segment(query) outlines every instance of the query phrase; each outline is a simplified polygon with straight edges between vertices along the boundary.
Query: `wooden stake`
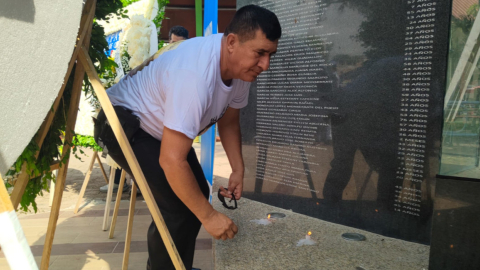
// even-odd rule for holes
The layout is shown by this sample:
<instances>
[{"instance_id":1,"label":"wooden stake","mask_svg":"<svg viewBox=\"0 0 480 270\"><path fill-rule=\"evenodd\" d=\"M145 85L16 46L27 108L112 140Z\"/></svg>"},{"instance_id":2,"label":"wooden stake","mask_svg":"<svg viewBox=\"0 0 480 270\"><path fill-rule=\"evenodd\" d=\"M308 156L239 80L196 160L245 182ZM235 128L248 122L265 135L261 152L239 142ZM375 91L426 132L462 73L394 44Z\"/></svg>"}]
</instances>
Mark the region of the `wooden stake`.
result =
<instances>
[{"instance_id":1,"label":"wooden stake","mask_svg":"<svg viewBox=\"0 0 480 270\"><path fill-rule=\"evenodd\" d=\"M110 177L107 194L105 209L104 213L104 217L102 226L102 230L105 231L107 230L108 218L109 218L111 202L112 198L114 184L115 174L115 170L116 170L115 166L111 166Z\"/></svg>"},{"instance_id":2,"label":"wooden stake","mask_svg":"<svg viewBox=\"0 0 480 270\"><path fill-rule=\"evenodd\" d=\"M136 200L137 188L135 183L132 183L131 197L130 202L129 212L128 219L126 236L125 243L124 254L123 259L122 270L126 270L128 269L129 257L129 253L130 249L132 232L134 215L135 209Z\"/></svg>"},{"instance_id":3,"label":"wooden stake","mask_svg":"<svg viewBox=\"0 0 480 270\"><path fill-rule=\"evenodd\" d=\"M49 192L50 190L49 199L49 206L51 207L53 203L54 194L55 186L55 182L56 181L52 180L50 182ZM59 178L58 177L58 168L55 172L55 179Z\"/></svg>"},{"instance_id":4,"label":"wooden stake","mask_svg":"<svg viewBox=\"0 0 480 270\"><path fill-rule=\"evenodd\" d=\"M107 185L109 183L108 178L105 171L102 163L98 155L98 153L99 152L95 151L95 155L97 159L97 161L101 170L103 175L106 182Z\"/></svg>"},{"instance_id":5,"label":"wooden stake","mask_svg":"<svg viewBox=\"0 0 480 270\"><path fill-rule=\"evenodd\" d=\"M56 180L55 192L47 229L40 268L42 270L47 270L49 266L51 251L60 209L63 192L69 163L69 159L67 159L66 163L59 169L57 181ZM67 143L71 143L73 136L73 131L75 127L79 104L85 71L85 67L77 62L73 84L69 109L67 115L67 119L62 157L64 157L70 149L70 145ZM88 16L84 24L81 24L82 33L86 31L85 37L82 43L78 43L88 47L90 43L90 36L92 28L94 15L96 4L96 0L87 0L83 11L82 20L87 12Z\"/></svg>"},{"instance_id":6,"label":"wooden stake","mask_svg":"<svg viewBox=\"0 0 480 270\"><path fill-rule=\"evenodd\" d=\"M59 170L58 177L56 181L54 197L50 214L41 263L41 270L47 270L48 268L52 245L61 204L61 203L69 162L68 158L67 161ZM69 144L72 140L73 136L72 130L74 129L77 115L83 79L84 69L81 65L77 65L75 72L75 75L70 105L67 116L67 121L64 141L63 152L63 157L71 149Z\"/></svg>"},{"instance_id":7,"label":"wooden stake","mask_svg":"<svg viewBox=\"0 0 480 270\"><path fill-rule=\"evenodd\" d=\"M81 189L79 193L79 198L78 196L77 202L74 209L74 214L77 214L80 204L82 200L92 173L93 168L96 158L96 151L95 151L93 156L92 156L88 171L87 172Z\"/></svg>"},{"instance_id":8,"label":"wooden stake","mask_svg":"<svg viewBox=\"0 0 480 270\"><path fill-rule=\"evenodd\" d=\"M124 170L122 170L120 182L118 187L116 200L114 210L112 217L112 221L111 223L109 235L109 239L113 239L118 213L119 208L123 191L124 183L125 185L126 171Z\"/></svg>"},{"instance_id":9,"label":"wooden stake","mask_svg":"<svg viewBox=\"0 0 480 270\"><path fill-rule=\"evenodd\" d=\"M141 191L147 205L171 258L176 270L185 269L184 265L172 239L161 213L154 199L151 191L146 181L145 177L135 156L117 116L105 90L95 70L88 53L87 49L84 47L79 55L79 59L84 66L87 74L94 89L100 103L105 113L119 144L132 171L134 177Z\"/></svg>"}]
</instances>

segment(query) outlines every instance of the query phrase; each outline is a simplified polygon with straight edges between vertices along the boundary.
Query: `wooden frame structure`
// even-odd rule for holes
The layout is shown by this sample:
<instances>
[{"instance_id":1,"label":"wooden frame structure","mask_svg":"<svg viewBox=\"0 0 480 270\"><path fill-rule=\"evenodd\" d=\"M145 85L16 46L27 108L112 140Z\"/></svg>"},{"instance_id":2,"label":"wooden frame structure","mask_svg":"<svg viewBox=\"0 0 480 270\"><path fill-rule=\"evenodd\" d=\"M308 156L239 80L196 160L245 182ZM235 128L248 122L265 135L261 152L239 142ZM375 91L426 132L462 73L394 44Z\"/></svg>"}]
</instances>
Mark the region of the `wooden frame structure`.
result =
<instances>
[{"instance_id":1,"label":"wooden frame structure","mask_svg":"<svg viewBox=\"0 0 480 270\"><path fill-rule=\"evenodd\" d=\"M79 197L76 204L74 209L74 213L77 214L82 199L85 193L87 185L88 185L96 159L98 163L102 172L104 178L107 184L109 184L109 181L104 169L104 168L100 159L97 151L94 151L87 173L79 193Z\"/></svg>"},{"instance_id":2,"label":"wooden frame structure","mask_svg":"<svg viewBox=\"0 0 480 270\"><path fill-rule=\"evenodd\" d=\"M129 206L129 212L127 220L127 229L125 239L125 246L122 266L122 270L128 270L129 255L133 228L133 223L137 191L136 185L132 184L131 196ZM115 203L109 230L109 239L113 239L120 204L124 186L126 181L126 171L122 170ZM115 170L116 170L115 166L112 166L110 174L110 180L107 180L108 188L104 217L102 225L102 230L107 231L107 226L112 198ZM79 195L74 211L75 214L77 214L82 199L90 178L93 169L93 165L96 159L101 164L98 154L95 152L93 156Z\"/></svg>"},{"instance_id":3,"label":"wooden frame structure","mask_svg":"<svg viewBox=\"0 0 480 270\"><path fill-rule=\"evenodd\" d=\"M84 6L81 18L79 32L76 45L65 76L64 82L52 107L35 138L35 142L41 147L54 118L55 113L62 98L66 83L76 62L76 66L69 109L67 115L67 119L65 135L65 142L71 142L73 137L72 131L75 125L85 72L90 81L123 152L146 202L148 208L158 229L174 265L177 270L186 269L180 257L163 218L147 183L144 175L121 126L119 120L95 70L94 66L88 54L88 49L90 42L90 37L96 5L96 0L87 0ZM40 269L45 270L49 267L52 246L60 209L69 160L65 164L59 168L49 220L41 262ZM22 172L14 186L11 198L14 209L17 209L30 178L26 170L26 164L22 164ZM62 157L67 154L69 147L63 147Z\"/></svg>"}]
</instances>

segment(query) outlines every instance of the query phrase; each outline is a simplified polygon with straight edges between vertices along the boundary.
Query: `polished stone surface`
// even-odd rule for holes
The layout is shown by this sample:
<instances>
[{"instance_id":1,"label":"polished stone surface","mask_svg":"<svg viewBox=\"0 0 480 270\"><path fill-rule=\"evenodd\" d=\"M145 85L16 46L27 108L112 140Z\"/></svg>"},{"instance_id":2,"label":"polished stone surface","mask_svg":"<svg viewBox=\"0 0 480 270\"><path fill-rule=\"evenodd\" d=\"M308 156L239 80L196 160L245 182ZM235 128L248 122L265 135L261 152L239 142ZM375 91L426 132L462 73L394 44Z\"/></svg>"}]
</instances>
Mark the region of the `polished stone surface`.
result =
<instances>
[{"instance_id":1,"label":"polished stone surface","mask_svg":"<svg viewBox=\"0 0 480 270\"><path fill-rule=\"evenodd\" d=\"M479 198L480 190L480 181L475 182L458 179L437 179L434 214L433 220L431 250L429 269L433 270L442 269L468 270L480 268L480 255L479 251L480 243L480 202Z\"/></svg>"},{"instance_id":2,"label":"polished stone surface","mask_svg":"<svg viewBox=\"0 0 480 270\"><path fill-rule=\"evenodd\" d=\"M306 215L392 237L425 244L429 244L435 185L435 176L438 172L439 153L442 123L442 107L444 94L450 6L449 1L426 0L410 5L406 1L386 0L364 1L336 1L244 0L237 2L239 6L252 3L266 7L276 13L282 25L283 33L276 55L272 58L270 69L260 75L252 86L247 107L242 112L242 131L246 169L245 184L245 197Z\"/></svg>"}]
</instances>

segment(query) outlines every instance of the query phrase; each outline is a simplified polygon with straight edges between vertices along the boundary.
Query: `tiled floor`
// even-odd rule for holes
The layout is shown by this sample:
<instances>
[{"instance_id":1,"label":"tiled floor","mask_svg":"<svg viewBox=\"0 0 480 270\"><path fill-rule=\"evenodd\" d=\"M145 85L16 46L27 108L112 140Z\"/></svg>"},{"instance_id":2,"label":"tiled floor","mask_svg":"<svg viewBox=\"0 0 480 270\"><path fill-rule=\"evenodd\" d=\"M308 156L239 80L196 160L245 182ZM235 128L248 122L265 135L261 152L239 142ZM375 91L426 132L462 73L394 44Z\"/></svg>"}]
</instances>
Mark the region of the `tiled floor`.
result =
<instances>
[{"instance_id":1,"label":"tiled floor","mask_svg":"<svg viewBox=\"0 0 480 270\"><path fill-rule=\"evenodd\" d=\"M118 217L113 240L108 238L108 231L102 231L104 202L97 204L91 203L75 216L71 210L65 210L61 212L58 222L53 245L50 262L50 270L59 269L64 270L75 269L113 269L121 269L123 257L126 232L128 201L123 200L120 205L121 210ZM136 212L133 224L132 241L130 250L129 269L145 269L147 257L147 245L146 232L151 221L145 201L136 201ZM25 215L19 217L20 221L33 254L40 263L48 218L45 213L37 215ZM203 270L213 269L212 256L212 237L202 229L197 240L194 266ZM10 269L2 253L0 253L0 269Z\"/></svg>"},{"instance_id":2,"label":"tiled floor","mask_svg":"<svg viewBox=\"0 0 480 270\"><path fill-rule=\"evenodd\" d=\"M126 231L128 210L129 205L128 194L123 194L113 240L108 238L108 231L103 231L102 226L106 194L98 192L98 187L106 184L98 166L96 164L80 211L75 215L73 210L90 158L86 157L83 162L73 159L70 164L65 189L62 200L62 206L57 225L50 261L50 270L106 270L121 269ZM35 214L31 213L19 213L18 216L28 242L38 264L40 264L48 221L50 208L48 204L49 193L44 193L43 197L36 198L40 210ZM147 253L147 245L146 232L151 222L151 218L145 202L141 197L137 199L129 261L129 269L146 269ZM212 237L202 228L197 239L194 267L204 270L213 270ZM230 173L227 159L220 144L217 144L215 173L220 182L224 182ZM0 250L0 269L10 269L2 252ZM194 145L199 156L199 144ZM91 157L91 152L87 150L87 154ZM106 170L108 166L104 163Z\"/></svg>"}]
</instances>

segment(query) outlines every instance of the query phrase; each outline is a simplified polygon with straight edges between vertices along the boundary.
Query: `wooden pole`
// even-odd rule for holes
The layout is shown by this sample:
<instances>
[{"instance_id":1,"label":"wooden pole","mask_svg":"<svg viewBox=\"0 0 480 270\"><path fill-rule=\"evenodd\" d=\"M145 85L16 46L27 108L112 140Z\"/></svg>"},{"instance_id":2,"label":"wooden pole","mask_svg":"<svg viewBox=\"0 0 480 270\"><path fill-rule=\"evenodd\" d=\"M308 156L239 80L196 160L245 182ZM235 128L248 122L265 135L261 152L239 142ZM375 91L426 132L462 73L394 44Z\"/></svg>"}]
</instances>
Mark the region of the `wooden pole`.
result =
<instances>
[{"instance_id":1,"label":"wooden pole","mask_svg":"<svg viewBox=\"0 0 480 270\"><path fill-rule=\"evenodd\" d=\"M55 192L47 229L40 268L42 270L47 270L49 266L51 251L60 209L63 192L69 163L68 157L66 162L59 170L55 188ZM67 115L67 119L62 157L65 156L70 149L69 143L71 143L73 136L73 131L75 126L84 78L85 70L84 66L77 62L73 84L69 109ZM83 34L84 30L86 34L82 44L88 47L90 43L90 36L92 28L96 0L88 0L84 8L82 18L84 18L86 12L88 15L86 21L81 27L88 28L85 30L81 29Z\"/></svg>"},{"instance_id":2,"label":"wooden pole","mask_svg":"<svg viewBox=\"0 0 480 270\"><path fill-rule=\"evenodd\" d=\"M102 230L105 231L107 230L108 218L110 213L110 209L113 191L114 182L115 176L115 172L116 168L115 166L111 166L110 177L107 194L105 209L104 213L104 217L102 226Z\"/></svg>"},{"instance_id":3,"label":"wooden pole","mask_svg":"<svg viewBox=\"0 0 480 270\"><path fill-rule=\"evenodd\" d=\"M53 180L50 181L50 185L49 189L50 187L49 202L49 206L51 207L53 203L54 194L55 186L55 181ZM58 168L55 172L55 179L59 178L58 177Z\"/></svg>"},{"instance_id":4,"label":"wooden pole","mask_svg":"<svg viewBox=\"0 0 480 270\"><path fill-rule=\"evenodd\" d=\"M146 203L163 240L165 245L174 265L177 270L186 269L177 250L166 225L162 215L153 197L153 195L146 181L145 177L135 156L117 116L105 90L95 70L92 62L85 47L84 46L79 54L79 59L84 66L87 74L94 89L98 99L105 113L119 144L132 171L134 178L139 186Z\"/></svg>"},{"instance_id":5,"label":"wooden pole","mask_svg":"<svg viewBox=\"0 0 480 270\"><path fill-rule=\"evenodd\" d=\"M98 155L98 153L99 152L95 151L95 155L97 159L99 166L102 172L104 178L106 182L107 185L109 183L108 178L105 171L102 163Z\"/></svg>"},{"instance_id":6,"label":"wooden pole","mask_svg":"<svg viewBox=\"0 0 480 270\"><path fill-rule=\"evenodd\" d=\"M95 151L93 156L92 156L88 171L87 172L81 189L79 193L79 198L78 196L77 202L74 209L74 214L77 214L80 204L82 200L91 176L93 168L96 158L96 151Z\"/></svg>"},{"instance_id":7,"label":"wooden pole","mask_svg":"<svg viewBox=\"0 0 480 270\"><path fill-rule=\"evenodd\" d=\"M51 250L53 242L56 226L61 205L61 201L63 193L69 162L68 158L67 161L59 170L58 177L56 181L55 190L52 206L49 219L41 263L41 269L46 270L48 269ZM70 105L67 116L67 120L62 157L71 149L69 143L72 141L73 135L72 131L75 125L78 108L78 104L80 99L84 70L81 65L77 65L75 72L74 85L71 98Z\"/></svg>"},{"instance_id":8,"label":"wooden pole","mask_svg":"<svg viewBox=\"0 0 480 270\"><path fill-rule=\"evenodd\" d=\"M129 212L128 219L126 235L123 260L122 266L122 270L126 270L128 269L129 257L129 253L130 249L132 232L134 215L135 209L136 200L137 188L135 183L132 183L131 197L130 202Z\"/></svg>"},{"instance_id":9,"label":"wooden pole","mask_svg":"<svg viewBox=\"0 0 480 270\"><path fill-rule=\"evenodd\" d=\"M118 213L119 208L123 191L124 183L125 185L126 171L124 170L122 170L120 182L118 187L116 200L114 210L112 217L112 221L111 223L109 235L109 239L113 239L115 229Z\"/></svg>"}]
</instances>

